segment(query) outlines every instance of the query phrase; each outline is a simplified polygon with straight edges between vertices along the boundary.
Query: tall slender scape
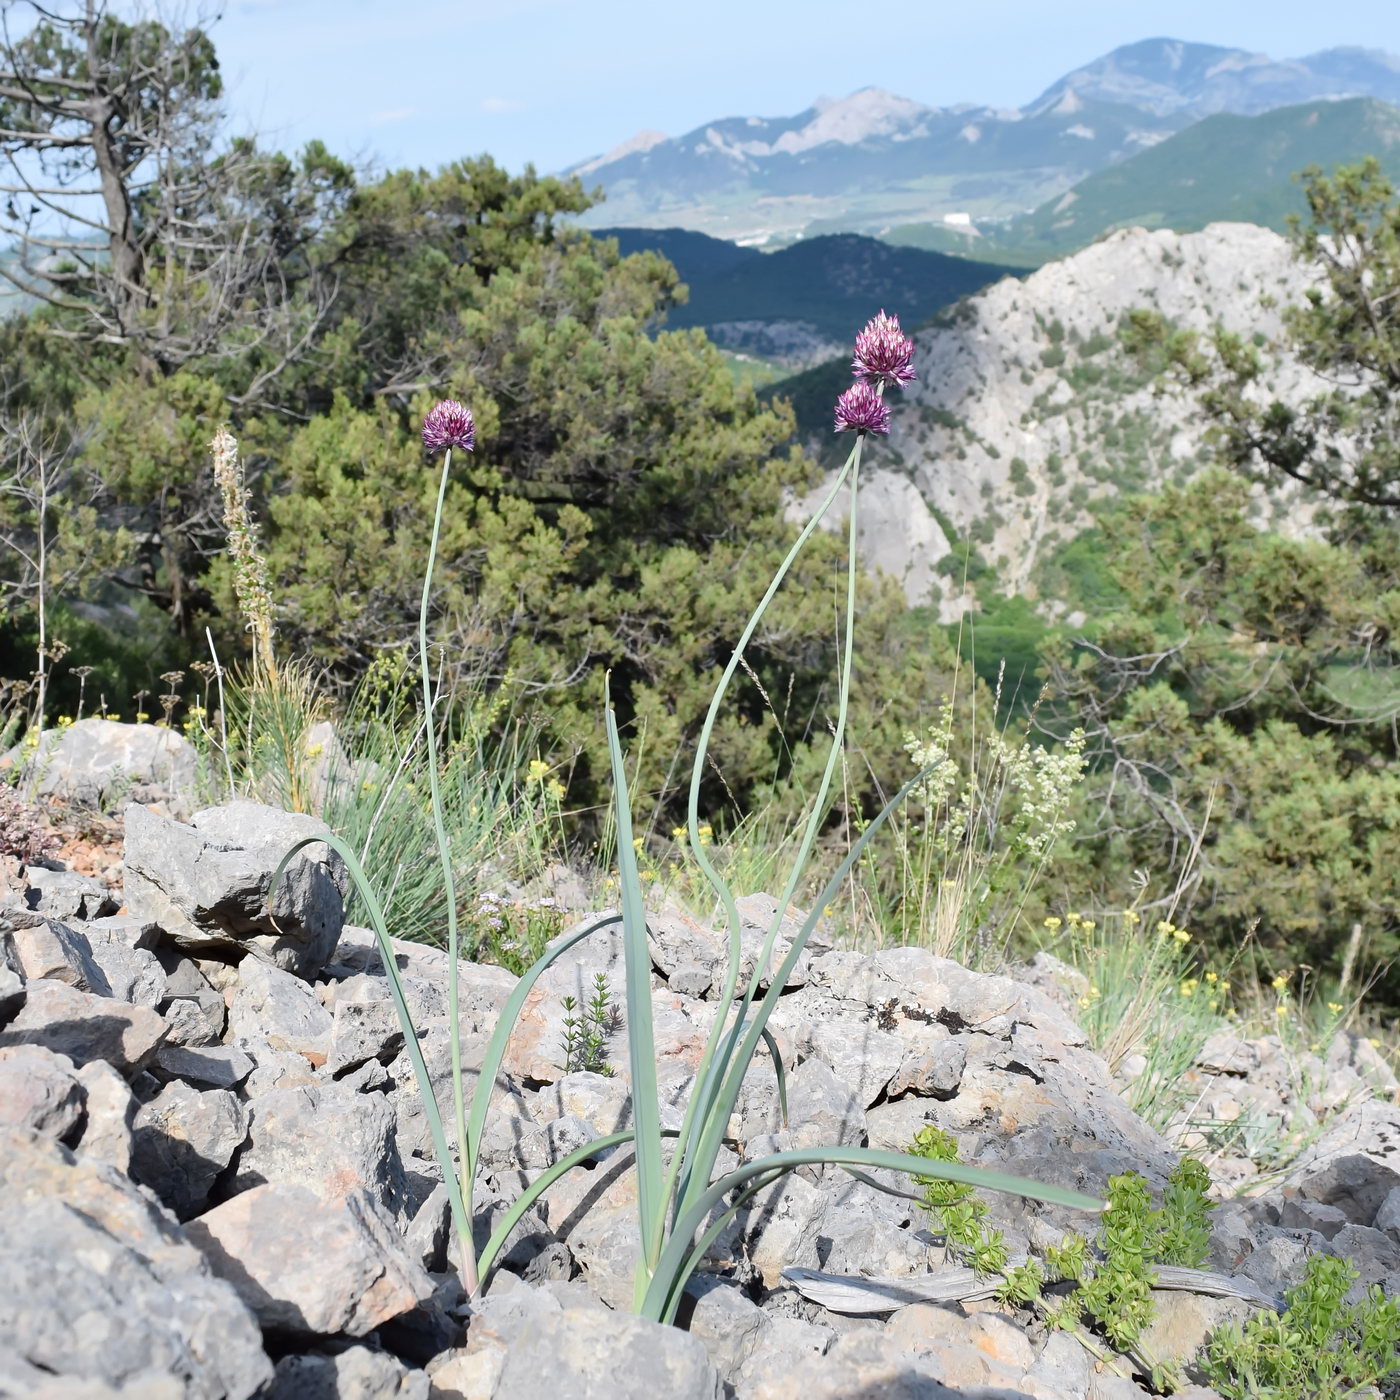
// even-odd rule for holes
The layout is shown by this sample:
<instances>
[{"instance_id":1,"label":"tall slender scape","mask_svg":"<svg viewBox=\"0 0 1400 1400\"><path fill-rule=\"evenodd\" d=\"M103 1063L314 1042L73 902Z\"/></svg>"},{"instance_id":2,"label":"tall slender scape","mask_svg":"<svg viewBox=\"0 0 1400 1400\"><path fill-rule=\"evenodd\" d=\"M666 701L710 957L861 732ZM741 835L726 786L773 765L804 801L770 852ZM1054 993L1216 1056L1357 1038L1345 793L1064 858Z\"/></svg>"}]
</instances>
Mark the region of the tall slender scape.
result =
<instances>
[{"instance_id":1,"label":"tall slender scape","mask_svg":"<svg viewBox=\"0 0 1400 1400\"><path fill-rule=\"evenodd\" d=\"M435 696L432 684L427 635L427 622L445 495L450 473L453 448L474 451L474 422L471 412L455 400L441 401L425 418L421 439L430 456L442 452L443 459L429 551L420 604L418 637L428 771L436 841L442 873L448 928L448 1005L454 1048L459 1034L459 932L456 894L451 849L445 829L439 783L434 716ZM453 1052L452 1063L454 1116L459 1162L469 1202L475 1164L468 1142L461 1054ZM479 1281L469 1210L454 1211L462 1260L463 1282L470 1296L478 1291Z\"/></svg>"},{"instance_id":2,"label":"tall slender scape","mask_svg":"<svg viewBox=\"0 0 1400 1400\"><path fill-rule=\"evenodd\" d=\"M912 343L899 334L898 319L880 314L856 342L857 381L837 402L836 428L858 433L851 454L816 513L799 534L735 646L707 713L693 765L688 811L692 848L728 915L729 946L724 991L679 1131L661 1128L654 1048L650 956L641 881L631 837L631 809L618 729L609 698L604 717L614 781L622 912L604 916L558 939L519 980L502 1008L481 1062L470 1112L463 1115L455 897L437 784L426 616L452 448L473 449L472 415L457 402L443 402L424 420L424 445L445 455L420 614L419 636L433 806L448 905L450 1026L459 1167L454 1169L441 1115L406 1000L383 910L354 848L338 835L310 837L292 847L273 879L273 889L296 851L319 842L339 852L369 914L450 1199L461 1248L463 1284L474 1297L517 1223L550 1186L568 1171L620 1145L633 1144L636 1158L640 1246L633 1307L652 1320L673 1323L686 1281L726 1224L758 1193L802 1165L836 1165L877 1189L892 1189L866 1173L878 1170L965 1183L1086 1210L1099 1210L1103 1203L1075 1192L926 1157L855 1147L827 1147L777 1153L712 1179L724 1134L746 1073L762 1041L773 1055L784 1114L787 1094L781 1058L766 1023L820 915L878 831L930 770L918 772L867 826L814 902L778 968L769 973L782 923L820 828L844 736L851 681L857 573L857 484L864 437L889 431L883 389L912 380ZM740 923L734 895L711 864L699 835L698 790L716 717L748 643L798 555L848 482L850 486L846 605L838 712L832 747L795 864L749 982L735 1006L741 962ZM552 964L592 934L622 924L633 1126L586 1143L543 1171L504 1213L478 1258L471 1232L473 1178L491 1095L514 1025L539 978ZM676 1138L669 1164L663 1164L662 1141ZM766 973L769 988L754 1008Z\"/></svg>"}]
</instances>

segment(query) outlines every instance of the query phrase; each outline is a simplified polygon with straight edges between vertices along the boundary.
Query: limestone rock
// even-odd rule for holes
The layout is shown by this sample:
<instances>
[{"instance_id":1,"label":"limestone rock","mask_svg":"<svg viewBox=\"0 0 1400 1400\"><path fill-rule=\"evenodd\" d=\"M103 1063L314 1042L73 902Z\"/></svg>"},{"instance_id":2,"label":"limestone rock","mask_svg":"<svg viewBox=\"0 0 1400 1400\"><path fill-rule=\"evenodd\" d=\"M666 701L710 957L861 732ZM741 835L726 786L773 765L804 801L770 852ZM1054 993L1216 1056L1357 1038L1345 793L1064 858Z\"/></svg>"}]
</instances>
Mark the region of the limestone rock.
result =
<instances>
[{"instance_id":1,"label":"limestone rock","mask_svg":"<svg viewBox=\"0 0 1400 1400\"><path fill-rule=\"evenodd\" d=\"M100 718L88 718L63 729L43 731L38 750L41 756L35 794L85 807L100 808L123 793L136 803L166 803L176 810L186 810L195 789L197 755L192 745L174 729L148 724L127 724Z\"/></svg>"},{"instance_id":2,"label":"limestone rock","mask_svg":"<svg viewBox=\"0 0 1400 1400\"><path fill-rule=\"evenodd\" d=\"M306 981L260 959L248 958L239 967L239 985L229 1010L229 1035L252 1042L263 1041L274 1050L290 1051L315 1058L317 1064L324 1063L329 1050L333 1023L331 1017Z\"/></svg>"},{"instance_id":3,"label":"limestone rock","mask_svg":"<svg viewBox=\"0 0 1400 1400\"><path fill-rule=\"evenodd\" d=\"M136 1181L150 1188L179 1219L187 1220L205 1208L212 1187L246 1137L248 1110L231 1092L219 1088L201 1092L180 1080L173 1080L135 1115L131 1174Z\"/></svg>"},{"instance_id":4,"label":"limestone rock","mask_svg":"<svg viewBox=\"0 0 1400 1400\"><path fill-rule=\"evenodd\" d=\"M265 1329L294 1334L362 1337L432 1296L434 1283L405 1249L391 1218L369 1195L356 1189L338 1198L326 1198L303 1186L272 1182L249 1189L187 1224L186 1234L204 1253L215 1273L231 1282Z\"/></svg>"},{"instance_id":5,"label":"limestone rock","mask_svg":"<svg viewBox=\"0 0 1400 1400\"><path fill-rule=\"evenodd\" d=\"M233 1164L231 1190L242 1192L264 1183L306 1186L330 1200L359 1191L370 1197L393 1218L407 1209L407 1187L394 1133L394 1110L382 1096L359 1094L338 1084L276 1090L256 1096L251 1100L246 1141Z\"/></svg>"},{"instance_id":6,"label":"limestone rock","mask_svg":"<svg viewBox=\"0 0 1400 1400\"><path fill-rule=\"evenodd\" d=\"M24 982L21 976L12 968L0 961L0 1028L4 1027L22 1007L26 996Z\"/></svg>"},{"instance_id":7,"label":"limestone rock","mask_svg":"<svg viewBox=\"0 0 1400 1400\"><path fill-rule=\"evenodd\" d=\"M254 1318L227 1283L214 1277L204 1260L161 1209L108 1164L76 1158L59 1144L14 1129L0 1129L0 1256L7 1281L24 1281L0 1291L0 1356L59 1377L137 1387L157 1376L175 1377L183 1400L249 1400L272 1374Z\"/></svg>"},{"instance_id":8,"label":"limestone rock","mask_svg":"<svg viewBox=\"0 0 1400 1400\"><path fill-rule=\"evenodd\" d=\"M24 876L29 887L29 906L46 917L61 921L86 921L114 915L119 907L109 888L99 880L64 869L51 869L41 865L30 865Z\"/></svg>"},{"instance_id":9,"label":"limestone rock","mask_svg":"<svg viewBox=\"0 0 1400 1400\"><path fill-rule=\"evenodd\" d=\"M915 1355L879 1330L861 1329L836 1337L826 1354L798 1359L783 1376L769 1376L745 1392L745 1400L789 1400L798 1395L804 1400L850 1400L854 1397L878 1397L882 1400L961 1400L960 1392L941 1383L937 1360L929 1354Z\"/></svg>"},{"instance_id":10,"label":"limestone rock","mask_svg":"<svg viewBox=\"0 0 1400 1400\"><path fill-rule=\"evenodd\" d=\"M166 1035L166 1024L156 1012L81 991L63 983L47 979L38 979L27 982L25 1005L0 1034L0 1045L37 1044L66 1056L77 1065L103 1059L128 1076L144 1066L154 1055Z\"/></svg>"},{"instance_id":11,"label":"limestone rock","mask_svg":"<svg viewBox=\"0 0 1400 1400\"><path fill-rule=\"evenodd\" d=\"M281 860L298 840L323 834L329 829L316 819L244 801L198 812L188 827L133 806L126 811L125 892L132 913L158 923L171 943L188 951L244 951L305 977L313 976L328 962L344 923L344 870L342 862L324 846L307 846L287 865L269 907L272 879Z\"/></svg>"},{"instance_id":12,"label":"limestone rock","mask_svg":"<svg viewBox=\"0 0 1400 1400\"><path fill-rule=\"evenodd\" d=\"M660 1395L672 1400L720 1400L724 1388L699 1339L627 1313L601 1313L591 1308L567 1307L556 1313L541 1312L524 1323L505 1347L499 1375L491 1394L508 1400L653 1400Z\"/></svg>"},{"instance_id":13,"label":"limestone rock","mask_svg":"<svg viewBox=\"0 0 1400 1400\"><path fill-rule=\"evenodd\" d=\"M94 1060L78 1068L75 1073L85 1092L85 1113L81 1134L74 1149L79 1157L107 1163L123 1173L129 1173L134 1143L134 1125L138 1104L126 1080L109 1064L101 1060Z\"/></svg>"},{"instance_id":14,"label":"limestone rock","mask_svg":"<svg viewBox=\"0 0 1400 1400\"><path fill-rule=\"evenodd\" d=\"M254 1065L252 1057L235 1046L216 1045L198 1046L166 1043L158 1051L151 1069L160 1076L180 1079L199 1087L225 1089L236 1089L252 1072Z\"/></svg>"},{"instance_id":15,"label":"limestone rock","mask_svg":"<svg viewBox=\"0 0 1400 1400\"><path fill-rule=\"evenodd\" d=\"M49 979L81 990L106 996L112 994L107 980L94 958L87 937L56 920L25 910L9 908L0 911L0 924L11 934L11 944L18 971L28 980Z\"/></svg>"},{"instance_id":16,"label":"limestone rock","mask_svg":"<svg viewBox=\"0 0 1400 1400\"><path fill-rule=\"evenodd\" d=\"M158 959L148 948L131 946L122 935L110 936L89 926L84 926L93 960L99 967L112 997L152 1009L158 1008L167 995L167 979Z\"/></svg>"},{"instance_id":17,"label":"limestone rock","mask_svg":"<svg viewBox=\"0 0 1400 1400\"><path fill-rule=\"evenodd\" d=\"M86 1094L71 1062L65 1057L39 1045L19 1045L0 1048L0 1126L29 1130L55 1140L67 1140L84 1118Z\"/></svg>"},{"instance_id":18,"label":"limestone rock","mask_svg":"<svg viewBox=\"0 0 1400 1400\"><path fill-rule=\"evenodd\" d=\"M430 1390L426 1372L408 1369L394 1356L362 1346L353 1346L329 1355L289 1355L278 1362L275 1376L260 1400L428 1400Z\"/></svg>"}]
</instances>

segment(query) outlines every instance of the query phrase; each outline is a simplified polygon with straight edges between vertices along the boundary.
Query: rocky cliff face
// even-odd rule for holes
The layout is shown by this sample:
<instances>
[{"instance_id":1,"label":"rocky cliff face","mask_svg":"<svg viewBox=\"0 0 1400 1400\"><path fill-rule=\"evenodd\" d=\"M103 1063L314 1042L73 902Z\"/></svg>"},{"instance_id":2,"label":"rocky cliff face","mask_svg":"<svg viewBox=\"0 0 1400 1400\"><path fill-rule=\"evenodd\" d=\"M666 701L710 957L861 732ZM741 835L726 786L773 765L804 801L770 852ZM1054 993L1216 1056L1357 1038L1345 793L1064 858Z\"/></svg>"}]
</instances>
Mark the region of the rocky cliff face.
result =
<instances>
[{"instance_id":1,"label":"rocky cliff face","mask_svg":"<svg viewBox=\"0 0 1400 1400\"><path fill-rule=\"evenodd\" d=\"M946 621L963 610L956 580L939 579L937 565L951 547L946 531L971 541L1008 591L1035 597L1037 564L1091 523L1093 502L1189 478L1210 460L1192 402L1159 389L1119 343L1119 323L1134 308L1154 308L1179 325L1204 330L1218 319L1232 330L1273 339L1281 332L1281 308L1300 299L1310 279L1281 235L1248 224L1215 224L1196 234L1126 229L1021 281L1008 278L964 301L944 321L917 334L919 379L895 407L890 439L871 450L862 538L867 563L900 579L912 603L938 602ZM1284 399L1309 390L1307 370L1285 361L1269 388ZM1296 500L1268 503L1260 495L1260 516L1299 529L1308 513ZM814 509L815 495L798 504L798 514Z\"/></svg>"}]
</instances>

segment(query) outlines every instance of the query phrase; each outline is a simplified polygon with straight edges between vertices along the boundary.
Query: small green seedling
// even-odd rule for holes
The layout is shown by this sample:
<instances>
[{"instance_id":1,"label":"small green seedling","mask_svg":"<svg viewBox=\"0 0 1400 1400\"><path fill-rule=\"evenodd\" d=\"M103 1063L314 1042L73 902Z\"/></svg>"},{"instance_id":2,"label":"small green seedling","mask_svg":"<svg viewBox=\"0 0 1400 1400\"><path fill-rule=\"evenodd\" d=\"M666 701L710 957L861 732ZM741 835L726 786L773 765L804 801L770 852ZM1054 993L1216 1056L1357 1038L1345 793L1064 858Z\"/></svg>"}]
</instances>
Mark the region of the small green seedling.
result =
<instances>
[{"instance_id":1,"label":"small green seedling","mask_svg":"<svg viewBox=\"0 0 1400 1400\"><path fill-rule=\"evenodd\" d=\"M593 994L580 1012L576 999L570 995L562 998L565 1012L564 1065L566 1073L585 1071L612 1077L614 1071L606 1057L606 1042L617 1026L618 1018L604 974L596 973Z\"/></svg>"}]
</instances>

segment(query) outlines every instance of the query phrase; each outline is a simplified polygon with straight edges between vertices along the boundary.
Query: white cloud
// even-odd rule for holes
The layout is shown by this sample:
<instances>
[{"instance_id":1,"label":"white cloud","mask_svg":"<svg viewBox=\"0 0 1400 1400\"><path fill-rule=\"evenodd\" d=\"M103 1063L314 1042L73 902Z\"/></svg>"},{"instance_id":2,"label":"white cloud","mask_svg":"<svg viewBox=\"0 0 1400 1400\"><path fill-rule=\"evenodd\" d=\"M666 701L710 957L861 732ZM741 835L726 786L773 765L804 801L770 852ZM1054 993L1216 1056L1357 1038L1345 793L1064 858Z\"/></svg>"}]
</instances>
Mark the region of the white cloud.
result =
<instances>
[{"instance_id":1,"label":"white cloud","mask_svg":"<svg viewBox=\"0 0 1400 1400\"><path fill-rule=\"evenodd\" d=\"M385 125L403 121L408 119L415 115L418 109L414 107L399 108L383 110L372 114L368 119L370 125L375 126Z\"/></svg>"},{"instance_id":2,"label":"white cloud","mask_svg":"<svg viewBox=\"0 0 1400 1400\"><path fill-rule=\"evenodd\" d=\"M516 99L497 97L485 97L480 100L480 108L484 111L491 113L503 113L521 110L524 104Z\"/></svg>"}]
</instances>

